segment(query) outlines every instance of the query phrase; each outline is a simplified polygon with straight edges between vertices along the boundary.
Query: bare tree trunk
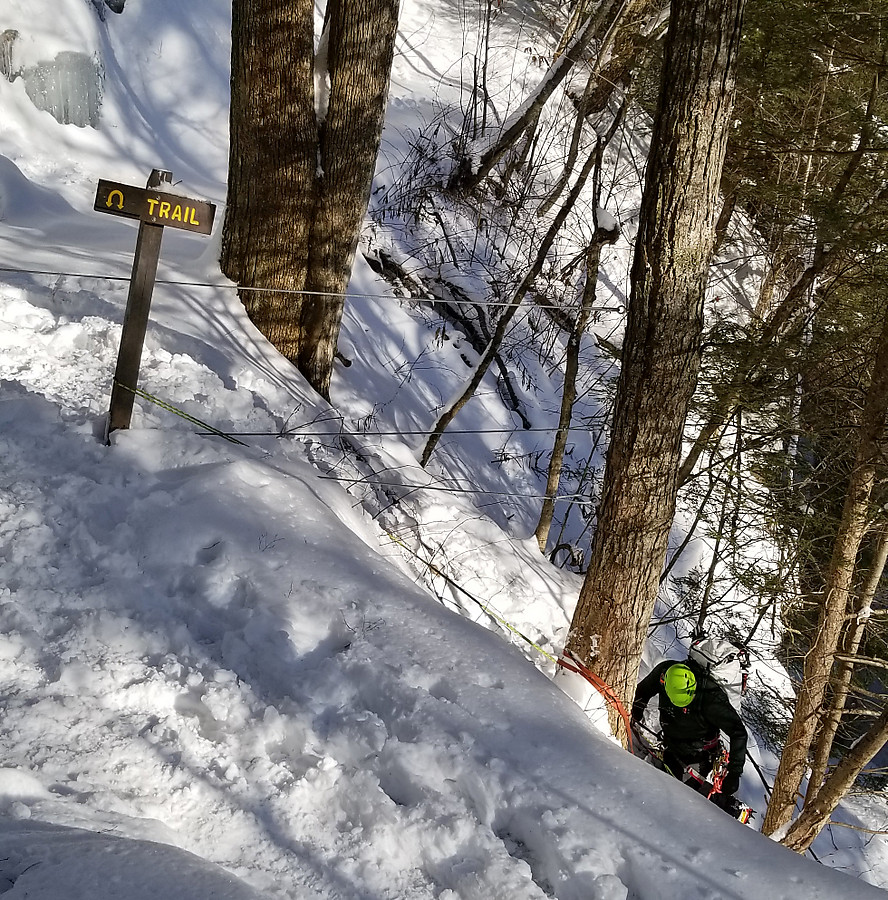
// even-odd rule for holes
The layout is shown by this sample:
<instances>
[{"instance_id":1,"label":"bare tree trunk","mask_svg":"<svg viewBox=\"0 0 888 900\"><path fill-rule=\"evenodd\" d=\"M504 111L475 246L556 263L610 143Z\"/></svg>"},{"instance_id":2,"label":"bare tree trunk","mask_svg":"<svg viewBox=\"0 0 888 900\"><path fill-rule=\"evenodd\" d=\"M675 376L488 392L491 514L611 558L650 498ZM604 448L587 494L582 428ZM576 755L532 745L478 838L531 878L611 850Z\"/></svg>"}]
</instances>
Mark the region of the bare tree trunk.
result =
<instances>
[{"instance_id":1,"label":"bare tree trunk","mask_svg":"<svg viewBox=\"0 0 888 900\"><path fill-rule=\"evenodd\" d=\"M542 268L549 250L583 188L595 162L595 154L591 154L564 204L558 212L542 240L533 263L514 293L509 304L498 321L489 343L462 393L439 417L430 433L420 458L421 465L425 467L445 430L473 395L496 355L509 324Z\"/></svg>"},{"instance_id":2,"label":"bare tree trunk","mask_svg":"<svg viewBox=\"0 0 888 900\"><path fill-rule=\"evenodd\" d=\"M231 134L228 202L223 229L221 261L223 272L245 290L240 294L250 318L280 352L297 365L312 386L327 398L346 290L375 167L388 88L400 0L329 0L319 59L315 59L312 0L233 0ZM315 97L315 74L322 88Z\"/></svg>"},{"instance_id":3,"label":"bare tree trunk","mask_svg":"<svg viewBox=\"0 0 888 900\"><path fill-rule=\"evenodd\" d=\"M888 309L886 311L869 385L862 413L858 448L832 555L825 581L816 638L807 656L794 712L762 830L766 834L771 834L789 822L795 808L795 800L808 765L808 756L819 720L847 608L857 554L866 529L870 497L881 452L881 440L888 408Z\"/></svg>"},{"instance_id":4,"label":"bare tree trunk","mask_svg":"<svg viewBox=\"0 0 888 900\"><path fill-rule=\"evenodd\" d=\"M612 432L590 564L571 626L568 648L597 673L626 704L631 700L667 548L669 530L674 514L682 433L700 365L704 293L715 237L719 186L733 101L734 74L739 47L744 0L674 0L666 43L661 92L653 130L631 277L629 312ZM618 715L612 710L611 723L616 733L625 737Z\"/></svg>"},{"instance_id":5,"label":"bare tree trunk","mask_svg":"<svg viewBox=\"0 0 888 900\"><path fill-rule=\"evenodd\" d=\"M598 227L586 252L586 277L580 309L568 339L563 388L558 427L555 437L547 474L546 492L538 522L534 534L541 552L545 553L546 545L554 514L555 498L558 489L569 433L573 407L576 399L576 384L579 367L579 356L582 340L595 300L599 266L602 246L617 241L619 230L607 231ZM596 153L598 160L596 165L600 166L603 146L600 141Z\"/></svg>"},{"instance_id":6,"label":"bare tree trunk","mask_svg":"<svg viewBox=\"0 0 888 900\"><path fill-rule=\"evenodd\" d=\"M613 34L615 26L628 7L641 0L605 0L596 14L590 16L578 27L563 53L557 57L544 75L538 88L525 103L507 121L497 140L480 154L477 165L471 167L469 159L454 171L450 184L453 189L471 190L481 183L508 150L514 147L525 130L536 123L545 104L585 52L594 39L600 38L602 45L608 44Z\"/></svg>"},{"instance_id":7,"label":"bare tree trunk","mask_svg":"<svg viewBox=\"0 0 888 900\"><path fill-rule=\"evenodd\" d=\"M888 706L886 706L867 732L843 758L837 767L828 777L812 802L806 804L800 816L792 825L782 843L790 849L803 853L808 849L822 829L827 824L832 813L851 788L859 774L888 741Z\"/></svg>"},{"instance_id":8,"label":"bare tree trunk","mask_svg":"<svg viewBox=\"0 0 888 900\"><path fill-rule=\"evenodd\" d=\"M312 293L303 306L299 369L322 396L327 397L346 290L367 205L381 137L398 20L399 0L343 0L328 4L325 24L328 40L327 65L330 81L329 106L320 128L315 212L310 237L309 271L305 288Z\"/></svg>"},{"instance_id":9,"label":"bare tree trunk","mask_svg":"<svg viewBox=\"0 0 888 900\"><path fill-rule=\"evenodd\" d=\"M729 503L732 493L732 483L736 472L739 482L742 447L742 423L738 421L735 449L732 463L727 469L719 521L716 531L712 556L706 577L704 589L695 626L695 631L703 634L706 620L709 614L710 600L715 581L716 570L720 559L721 547L728 523L729 513ZM736 518L738 501L735 493L732 515Z\"/></svg>"},{"instance_id":10,"label":"bare tree trunk","mask_svg":"<svg viewBox=\"0 0 888 900\"><path fill-rule=\"evenodd\" d=\"M313 10L311 0L283 3L276 0L235 0L232 6L232 33L229 188L223 228L221 255L222 272L240 286L260 289L241 292L241 297L249 317L283 355L296 364L301 344L299 321L302 295L288 292L304 290L308 267L308 239L314 212L313 190L316 164L316 122L313 97ZM270 292L276 288L285 289L280 294Z\"/></svg>"},{"instance_id":11,"label":"bare tree trunk","mask_svg":"<svg viewBox=\"0 0 888 900\"><path fill-rule=\"evenodd\" d=\"M659 584L663 585L667 580L672 570L696 535L696 530L703 518L704 511L717 485L717 480L714 461L710 459L710 464L707 468L708 485L704 495L698 504L694 519L686 531L682 541L668 561L659 577Z\"/></svg>"},{"instance_id":12,"label":"bare tree trunk","mask_svg":"<svg viewBox=\"0 0 888 900\"><path fill-rule=\"evenodd\" d=\"M604 110L619 84L628 90L634 73L645 66L653 40L643 36L643 22L649 18L660 18L662 11L662 0L638 0L631 8L631 17L628 11L616 23L608 44L615 48L602 72L596 64L590 73L582 96L577 104L576 117L563 173L555 183L538 209L538 215L546 214L566 187L580 152L580 143L584 127L591 116ZM602 46L599 50L599 59L608 54L609 46Z\"/></svg>"},{"instance_id":13,"label":"bare tree trunk","mask_svg":"<svg viewBox=\"0 0 888 900\"><path fill-rule=\"evenodd\" d=\"M545 552L554 512L555 497L558 489L576 394L576 383L579 367L579 356L582 340L595 300L602 245L615 243L619 235L619 227L609 230L599 227L596 211L594 232L586 253L586 277L580 309L569 335L566 353L565 373L559 419L559 426L555 436L547 474L546 492L537 526L534 533L541 552ZM621 125L627 106L624 102L604 137L598 136L594 153L594 189L591 201L597 212L601 194L601 176L605 149Z\"/></svg>"},{"instance_id":14,"label":"bare tree trunk","mask_svg":"<svg viewBox=\"0 0 888 900\"><path fill-rule=\"evenodd\" d=\"M567 23L552 57L557 60L564 52L584 22L591 17L593 8L599 0L576 0Z\"/></svg>"},{"instance_id":15,"label":"bare tree trunk","mask_svg":"<svg viewBox=\"0 0 888 900\"><path fill-rule=\"evenodd\" d=\"M844 657L854 657L858 652L869 617L871 606L888 558L888 527L883 526L879 532L878 541L872 564L846 624L840 645L840 655L831 684L832 692L817 733L812 766L805 798L806 804L811 802L820 789L825 777L833 745L849 695L854 663Z\"/></svg>"},{"instance_id":16,"label":"bare tree trunk","mask_svg":"<svg viewBox=\"0 0 888 900\"><path fill-rule=\"evenodd\" d=\"M586 114L591 116L603 112L615 91L620 90L627 91L637 75L648 63L655 45L665 34L668 18L670 0L643 0L628 11L614 37L613 47L600 71L590 79L586 92Z\"/></svg>"}]
</instances>

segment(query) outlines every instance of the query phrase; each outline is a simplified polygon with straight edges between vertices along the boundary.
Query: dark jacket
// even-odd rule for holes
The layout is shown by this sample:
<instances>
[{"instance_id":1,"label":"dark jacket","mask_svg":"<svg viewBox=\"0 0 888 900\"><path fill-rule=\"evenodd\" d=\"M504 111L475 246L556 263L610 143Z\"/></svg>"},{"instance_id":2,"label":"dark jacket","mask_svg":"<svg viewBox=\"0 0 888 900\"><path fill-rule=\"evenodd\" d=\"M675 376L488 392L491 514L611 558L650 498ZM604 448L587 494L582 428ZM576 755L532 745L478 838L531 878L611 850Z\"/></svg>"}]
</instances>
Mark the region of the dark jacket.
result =
<instances>
[{"instance_id":1,"label":"dark jacket","mask_svg":"<svg viewBox=\"0 0 888 900\"><path fill-rule=\"evenodd\" d=\"M720 731L725 733L729 740L729 760L726 773L740 776L745 765L747 742L747 732L739 715L730 702L724 690L691 660L668 660L659 664L638 684L632 708L632 718L641 718L650 699L657 694L659 699L659 714L664 744L680 759L690 763L704 754L704 746L718 737ZM669 667L677 663L689 666L697 679L697 689L693 701L686 707L676 707L670 701L661 682L661 678Z\"/></svg>"}]
</instances>

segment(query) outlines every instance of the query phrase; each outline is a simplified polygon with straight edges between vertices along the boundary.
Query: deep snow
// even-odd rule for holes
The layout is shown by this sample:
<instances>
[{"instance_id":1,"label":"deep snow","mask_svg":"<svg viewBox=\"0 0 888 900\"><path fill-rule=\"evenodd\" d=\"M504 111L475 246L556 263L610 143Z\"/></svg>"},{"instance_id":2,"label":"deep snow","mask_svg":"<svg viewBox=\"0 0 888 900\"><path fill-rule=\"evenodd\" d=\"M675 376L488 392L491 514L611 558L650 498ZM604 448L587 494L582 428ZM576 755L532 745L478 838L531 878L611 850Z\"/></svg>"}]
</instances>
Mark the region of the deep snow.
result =
<instances>
[{"instance_id":1,"label":"deep snow","mask_svg":"<svg viewBox=\"0 0 888 900\"><path fill-rule=\"evenodd\" d=\"M447 571L550 654L562 644L580 579L547 563L526 538L540 482L507 460L489 465L515 425L491 387L456 428L504 429L503 434L451 436L428 476L415 463L420 436L385 433L421 430L457 382L467 348L456 335L443 341L360 260L356 265L341 343L354 365L336 372L333 409L318 399L247 321L235 295L215 267L216 242L167 230L140 380L145 389L225 431L250 432L241 447L204 434L181 418L138 400L132 429L101 443L135 237L132 224L91 211L98 178L141 184L153 166L173 170L180 193L222 203L225 190L229 5L225 0L128 0L123 14L100 21L88 0L5 0L0 27L19 30L24 64L72 50L101 58L106 82L98 130L60 124L30 103L23 82L0 79L0 560L0 830L0 891L11 898L277 897L614 900L873 897L888 878L883 839L837 828L816 845L821 860L857 879L786 851L624 752L600 731L601 704L541 655L439 579L422 580L423 569L399 541L427 558L446 540ZM404 0L380 180L391 179L407 138L457 87L462 34L457 0ZM850 824L884 829L877 808L859 804L841 809ZM761 783L749 768L741 793L761 810ZM488 493L451 493L438 490L459 483Z\"/></svg>"}]
</instances>

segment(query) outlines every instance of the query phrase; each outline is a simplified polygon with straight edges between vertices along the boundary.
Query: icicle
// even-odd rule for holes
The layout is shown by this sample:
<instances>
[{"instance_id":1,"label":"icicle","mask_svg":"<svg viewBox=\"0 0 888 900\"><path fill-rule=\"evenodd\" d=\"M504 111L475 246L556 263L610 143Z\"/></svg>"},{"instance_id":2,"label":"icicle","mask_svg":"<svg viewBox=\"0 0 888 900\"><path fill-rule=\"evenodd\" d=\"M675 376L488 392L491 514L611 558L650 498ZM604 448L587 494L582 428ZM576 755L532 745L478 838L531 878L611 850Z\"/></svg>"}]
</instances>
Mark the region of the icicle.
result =
<instances>
[{"instance_id":1,"label":"icicle","mask_svg":"<svg viewBox=\"0 0 888 900\"><path fill-rule=\"evenodd\" d=\"M18 74L15 70L13 56L13 46L15 41L18 37L19 33L13 29L6 29L0 36L0 72L8 81L12 82Z\"/></svg>"},{"instance_id":2,"label":"icicle","mask_svg":"<svg viewBox=\"0 0 888 900\"><path fill-rule=\"evenodd\" d=\"M61 123L97 127L102 96L102 81L101 72L90 57L82 53L67 51L58 54L53 62L43 62L22 71L27 94L37 108L48 111Z\"/></svg>"}]
</instances>

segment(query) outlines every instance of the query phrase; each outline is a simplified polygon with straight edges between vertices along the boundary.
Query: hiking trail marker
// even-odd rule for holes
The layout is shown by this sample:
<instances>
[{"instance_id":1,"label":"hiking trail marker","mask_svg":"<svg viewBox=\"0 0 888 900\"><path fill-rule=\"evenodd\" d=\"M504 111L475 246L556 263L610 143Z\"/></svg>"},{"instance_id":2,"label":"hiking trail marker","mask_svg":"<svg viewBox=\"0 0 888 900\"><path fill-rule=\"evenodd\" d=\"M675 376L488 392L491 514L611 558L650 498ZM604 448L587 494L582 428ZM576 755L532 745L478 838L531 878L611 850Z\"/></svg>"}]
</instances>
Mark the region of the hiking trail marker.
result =
<instances>
[{"instance_id":1,"label":"hiking trail marker","mask_svg":"<svg viewBox=\"0 0 888 900\"><path fill-rule=\"evenodd\" d=\"M111 431L129 428L137 385L142 351L147 327L152 294L156 276L164 227L172 227L206 235L211 235L215 213L215 205L204 201L173 195L165 190L165 186L172 183L172 172L154 168L144 188L102 180L98 182L94 208L98 212L140 220L117 364L111 391L110 406L105 432L105 443L109 444Z\"/></svg>"}]
</instances>

